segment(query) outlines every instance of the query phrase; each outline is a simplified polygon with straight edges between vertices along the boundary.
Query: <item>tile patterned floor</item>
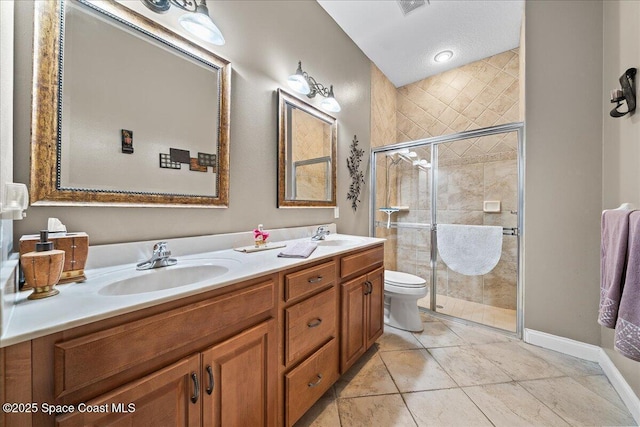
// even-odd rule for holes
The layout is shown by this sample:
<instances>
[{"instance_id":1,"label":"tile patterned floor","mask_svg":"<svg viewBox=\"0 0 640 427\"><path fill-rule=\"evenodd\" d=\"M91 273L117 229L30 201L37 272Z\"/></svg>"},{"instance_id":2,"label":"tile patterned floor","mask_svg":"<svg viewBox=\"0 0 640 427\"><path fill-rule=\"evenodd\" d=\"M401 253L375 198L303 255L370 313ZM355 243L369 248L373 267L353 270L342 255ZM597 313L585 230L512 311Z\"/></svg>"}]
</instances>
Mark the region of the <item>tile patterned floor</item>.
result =
<instances>
[{"instance_id":1,"label":"tile patterned floor","mask_svg":"<svg viewBox=\"0 0 640 427\"><path fill-rule=\"evenodd\" d=\"M385 333L377 342L305 415L295 426L337 427L479 426L636 426L635 421L597 364L527 344L490 330L433 317L423 313L424 332L415 334L385 326Z\"/></svg>"},{"instance_id":2,"label":"tile patterned floor","mask_svg":"<svg viewBox=\"0 0 640 427\"><path fill-rule=\"evenodd\" d=\"M436 297L436 303L439 307L437 311L444 314L505 330L515 332L516 328L516 310L514 310L491 306L438 294ZM429 310L430 302L430 297L428 294L425 298L418 300L418 305Z\"/></svg>"}]
</instances>

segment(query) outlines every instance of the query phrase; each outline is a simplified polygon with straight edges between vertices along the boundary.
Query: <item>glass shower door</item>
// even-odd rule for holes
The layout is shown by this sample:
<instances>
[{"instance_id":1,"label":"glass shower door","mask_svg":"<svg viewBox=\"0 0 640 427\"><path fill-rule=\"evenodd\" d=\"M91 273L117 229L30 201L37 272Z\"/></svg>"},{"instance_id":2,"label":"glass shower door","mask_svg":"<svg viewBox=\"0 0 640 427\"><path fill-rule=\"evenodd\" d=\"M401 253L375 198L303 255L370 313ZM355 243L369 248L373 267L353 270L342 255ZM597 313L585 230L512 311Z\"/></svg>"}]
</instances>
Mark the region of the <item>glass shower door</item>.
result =
<instances>
[{"instance_id":1,"label":"glass shower door","mask_svg":"<svg viewBox=\"0 0 640 427\"><path fill-rule=\"evenodd\" d=\"M519 195L518 164L518 131L513 131L441 143L434 145L435 168L434 177L435 188L433 222L436 226L436 242L445 237L445 232L451 232L440 225L453 224L467 226L497 226L502 228L501 239L491 245L488 239L482 237L478 239L478 251L491 259L491 251L495 250L499 258L495 266L475 269L468 264L458 265L456 254L462 255L469 250L469 241L457 247L439 247L435 244L436 249L432 255L435 260L435 302L433 309L438 312L505 330L515 332L517 327L518 284L518 217ZM487 232L489 228L455 227L452 233ZM445 262L440 254L446 255L450 265Z\"/></svg>"},{"instance_id":2,"label":"glass shower door","mask_svg":"<svg viewBox=\"0 0 640 427\"><path fill-rule=\"evenodd\" d=\"M431 290L431 238L430 234L431 212L431 145L415 145L409 149L400 149L374 153L375 171L375 193L373 218L374 222L374 236L387 239L385 246L385 269L407 273L421 277L427 282L427 287ZM424 300L429 301L429 295Z\"/></svg>"}]
</instances>

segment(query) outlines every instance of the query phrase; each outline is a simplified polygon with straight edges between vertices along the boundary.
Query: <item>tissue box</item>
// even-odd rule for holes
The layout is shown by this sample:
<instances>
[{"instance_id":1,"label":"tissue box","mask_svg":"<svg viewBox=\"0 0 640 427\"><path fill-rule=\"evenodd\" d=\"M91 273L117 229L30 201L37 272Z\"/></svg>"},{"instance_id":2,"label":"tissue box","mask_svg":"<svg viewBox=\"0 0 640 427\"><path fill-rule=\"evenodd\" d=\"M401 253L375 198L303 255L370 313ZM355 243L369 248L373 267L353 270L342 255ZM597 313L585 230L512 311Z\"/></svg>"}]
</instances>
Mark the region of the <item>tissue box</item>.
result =
<instances>
[{"instance_id":1,"label":"tissue box","mask_svg":"<svg viewBox=\"0 0 640 427\"><path fill-rule=\"evenodd\" d=\"M53 242L54 249L65 251L65 260L62 274L58 283L61 284L73 282L81 282L86 280L84 269L88 253L88 235L82 231L75 233L65 233L58 236L53 233L49 235L49 240ZM20 256L26 253L34 251L36 243L39 241L39 235L25 235L20 238L19 245ZM22 290L29 289L33 286L27 282L23 286Z\"/></svg>"}]
</instances>

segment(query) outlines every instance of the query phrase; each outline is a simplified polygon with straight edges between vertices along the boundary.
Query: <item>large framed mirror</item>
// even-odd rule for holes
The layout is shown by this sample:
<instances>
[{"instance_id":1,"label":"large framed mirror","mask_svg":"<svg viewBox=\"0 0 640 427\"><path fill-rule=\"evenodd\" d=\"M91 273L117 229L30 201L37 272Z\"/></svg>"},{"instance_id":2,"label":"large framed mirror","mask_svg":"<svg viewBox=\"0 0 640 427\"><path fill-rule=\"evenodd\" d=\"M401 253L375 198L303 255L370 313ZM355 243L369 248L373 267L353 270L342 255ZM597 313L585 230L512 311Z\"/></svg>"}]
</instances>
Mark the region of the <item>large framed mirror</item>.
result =
<instances>
[{"instance_id":1,"label":"large framed mirror","mask_svg":"<svg viewBox=\"0 0 640 427\"><path fill-rule=\"evenodd\" d=\"M149 19L112 0L50 0L35 2L31 166L31 205L175 206L228 207L229 158L230 63Z\"/></svg>"},{"instance_id":2,"label":"large framed mirror","mask_svg":"<svg viewBox=\"0 0 640 427\"><path fill-rule=\"evenodd\" d=\"M337 123L336 119L294 96L280 89L278 95L278 207L336 207L336 169Z\"/></svg>"}]
</instances>

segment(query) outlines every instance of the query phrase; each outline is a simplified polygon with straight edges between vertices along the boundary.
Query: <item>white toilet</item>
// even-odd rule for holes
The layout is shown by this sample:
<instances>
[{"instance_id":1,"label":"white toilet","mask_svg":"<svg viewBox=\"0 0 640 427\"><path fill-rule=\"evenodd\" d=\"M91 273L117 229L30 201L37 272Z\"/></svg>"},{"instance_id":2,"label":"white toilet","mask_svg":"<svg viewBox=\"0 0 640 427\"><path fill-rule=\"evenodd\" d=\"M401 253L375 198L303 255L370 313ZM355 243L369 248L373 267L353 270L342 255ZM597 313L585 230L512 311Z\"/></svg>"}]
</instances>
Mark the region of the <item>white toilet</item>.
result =
<instances>
[{"instance_id":1,"label":"white toilet","mask_svg":"<svg viewBox=\"0 0 640 427\"><path fill-rule=\"evenodd\" d=\"M393 327L413 332L421 332L423 328L422 322L420 317L417 303L418 299L424 298L428 293L427 285L425 280L417 276L411 274L389 270L385 270L384 274L385 278L384 283L384 323Z\"/></svg>"}]
</instances>

